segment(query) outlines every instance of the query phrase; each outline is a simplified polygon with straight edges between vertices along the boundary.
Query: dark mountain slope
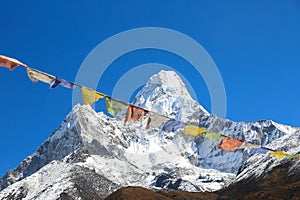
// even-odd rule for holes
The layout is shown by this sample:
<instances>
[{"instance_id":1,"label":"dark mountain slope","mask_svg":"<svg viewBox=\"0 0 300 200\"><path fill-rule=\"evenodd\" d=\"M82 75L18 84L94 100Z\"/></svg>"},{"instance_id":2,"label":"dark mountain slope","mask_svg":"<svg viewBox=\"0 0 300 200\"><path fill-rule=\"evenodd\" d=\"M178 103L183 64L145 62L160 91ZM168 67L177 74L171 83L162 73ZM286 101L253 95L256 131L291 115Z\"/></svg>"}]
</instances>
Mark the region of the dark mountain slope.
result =
<instances>
[{"instance_id":1,"label":"dark mountain slope","mask_svg":"<svg viewBox=\"0 0 300 200\"><path fill-rule=\"evenodd\" d=\"M296 200L300 199L300 168L299 161L291 160L286 160L281 164L275 167L268 173L263 177L259 179L254 179L256 178L241 181L233 184L223 190L217 192L211 193L206 192L202 193L178 191L165 192L159 191L157 192L153 192L144 188L136 187L130 187L122 188L117 191L105 199L109 200L114 200L121 199L125 200L134 199L147 199L151 200L166 199L184 199L199 200L206 199L210 200L225 199L241 199L245 200L262 199L267 199L274 200L281 199L292 200Z\"/></svg>"}]
</instances>

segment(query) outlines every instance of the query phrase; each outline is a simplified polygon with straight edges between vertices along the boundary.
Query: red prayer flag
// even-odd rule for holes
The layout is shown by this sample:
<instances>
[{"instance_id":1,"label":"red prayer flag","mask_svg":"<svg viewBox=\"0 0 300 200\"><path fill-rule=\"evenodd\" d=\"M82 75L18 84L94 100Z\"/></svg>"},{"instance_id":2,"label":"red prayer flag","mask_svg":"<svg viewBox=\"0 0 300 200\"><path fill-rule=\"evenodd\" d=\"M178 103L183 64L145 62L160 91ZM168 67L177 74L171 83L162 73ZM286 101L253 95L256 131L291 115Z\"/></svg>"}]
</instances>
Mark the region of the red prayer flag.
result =
<instances>
[{"instance_id":1,"label":"red prayer flag","mask_svg":"<svg viewBox=\"0 0 300 200\"><path fill-rule=\"evenodd\" d=\"M1 55L0 56L0 66L2 66L6 67L11 70L12 70L18 66L25 66L26 68L26 65L15 59L11 58Z\"/></svg>"},{"instance_id":2,"label":"red prayer flag","mask_svg":"<svg viewBox=\"0 0 300 200\"><path fill-rule=\"evenodd\" d=\"M143 118L149 111L146 110L135 106L134 105L130 105L129 104L128 109L126 114L125 123L128 122L134 122Z\"/></svg>"},{"instance_id":3,"label":"red prayer flag","mask_svg":"<svg viewBox=\"0 0 300 200\"><path fill-rule=\"evenodd\" d=\"M227 151L233 151L243 144L243 141L239 140L229 137L225 137L222 141L219 146L219 148L221 148Z\"/></svg>"}]
</instances>

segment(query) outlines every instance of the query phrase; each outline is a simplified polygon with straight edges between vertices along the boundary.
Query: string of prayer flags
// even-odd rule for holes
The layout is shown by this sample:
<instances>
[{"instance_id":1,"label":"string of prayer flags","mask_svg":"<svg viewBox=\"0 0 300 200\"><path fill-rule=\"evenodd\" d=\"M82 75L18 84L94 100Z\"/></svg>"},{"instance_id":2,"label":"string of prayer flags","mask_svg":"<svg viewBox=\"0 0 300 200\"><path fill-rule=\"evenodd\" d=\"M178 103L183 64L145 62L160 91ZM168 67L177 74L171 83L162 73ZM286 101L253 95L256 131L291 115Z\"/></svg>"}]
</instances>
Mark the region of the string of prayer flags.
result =
<instances>
[{"instance_id":1,"label":"string of prayer flags","mask_svg":"<svg viewBox=\"0 0 300 200\"><path fill-rule=\"evenodd\" d=\"M208 132L206 131L208 130L198 127L199 126L189 125L188 126L184 128L183 133L186 135L196 138L202 133Z\"/></svg>"},{"instance_id":2,"label":"string of prayer flags","mask_svg":"<svg viewBox=\"0 0 300 200\"><path fill-rule=\"evenodd\" d=\"M114 116L128 107L125 119L125 122L134 122L143 118L143 126L147 128L156 128L162 126L162 130L168 132L174 132L180 129L184 128L183 133L186 135L196 138L203 133L203 137L215 141L222 139L219 147L227 151L233 151L239 148L253 148L255 153L267 154L281 159L286 157L290 159L295 159L300 160L300 154L291 155L280 151L276 151L263 147L259 147L258 145L252 144L216 133L212 132L200 127L187 124L177 120L168 118L167 116L163 116L144 109L110 97L86 87L75 84L38 70L30 68L26 65L15 59L0 55L0 66L5 67L12 70L18 66L22 66L26 68L27 75L32 82L36 82L40 81L45 83L50 84L50 88L54 88L60 85L61 86L72 89L76 86L81 86L83 103L90 105L102 98L106 98L106 106L107 112Z\"/></svg>"},{"instance_id":3,"label":"string of prayer flags","mask_svg":"<svg viewBox=\"0 0 300 200\"><path fill-rule=\"evenodd\" d=\"M28 76L31 81L35 83L39 81L41 81L45 83L49 84L51 83L54 78L55 80L55 76L39 71L28 67L27 66L26 71Z\"/></svg>"},{"instance_id":4,"label":"string of prayer flags","mask_svg":"<svg viewBox=\"0 0 300 200\"><path fill-rule=\"evenodd\" d=\"M55 88L60 85L61 86L71 89L74 88L75 84L74 86L74 83L69 82L63 79L61 79L57 77L56 77L51 81L50 86L50 88Z\"/></svg>"},{"instance_id":5,"label":"string of prayer flags","mask_svg":"<svg viewBox=\"0 0 300 200\"><path fill-rule=\"evenodd\" d=\"M202 137L209 139L213 141L218 141L222 138L224 138L224 136L220 134L214 132L208 131L202 135L204 136Z\"/></svg>"},{"instance_id":6,"label":"string of prayer flags","mask_svg":"<svg viewBox=\"0 0 300 200\"><path fill-rule=\"evenodd\" d=\"M118 113L124 110L129 104L125 102L120 101L116 99L106 96L106 108L107 112L113 116L114 116Z\"/></svg>"},{"instance_id":7,"label":"string of prayer flags","mask_svg":"<svg viewBox=\"0 0 300 200\"><path fill-rule=\"evenodd\" d=\"M161 126L165 121L169 119L168 117L160 115L161 114L155 114L157 113L150 112L148 116L146 128L148 129L149 128L157 128Z\"/></svg>"},{"instance_id":8,"label":"string of prayer flags","mask_svg":"<svg viewBox=\"0 0 300 200\"><path fill-rule=\"evenodd\" d=\"M3 55L0 55L0 66L6 67L10 70L12 70L18 66L22 66L27 67L26 65L17 60L13 58L8 57Z\"/></svg>"},{"instance_id":9,"label":"string of prayer flags","mask_svg":"<svg viewBox=\"0 0 300 200\"><path fill-rule=\"evenodd\" d=\"M221 148L227 151L233 151L235 150L243 144L243 141L235 139L231 137L225 137L222 141L219 146L219 148Z\"/></svg>"},{"instance_id":10,"label":"string of prayer flags","mask_svg":"<svg viewBox=\"0 0 300 200\"><path fill-rule=\"evenodd\" d=\"M273 152L269 152L268 155L277 157L277 159L282 159L286 157L290 157L292 155L279 151L271 151Z\"/></svg>"},{"instance_id":11,"label":"string of prayer flags","mask_svg":"<svg viewBox=\"0 0 300 200\"><path fill-rule=\"evenodd\" d=\"M178 130L179 129L183 128L187 126L187 124L181 122L174 119L169 119L171 120L166 121L163 126L162 129L163 131L168 132L174 132Z\"/></svg>"},{"instance_id":12,"label":"string of prayer flags","mask_svg":"<svg viewBox=\"0 0 300 200\"><path fill-rule=\"evenodd\" d=\"M94 103L95 102L97 102L100 98L104 98L105 96L105 95L100 93L96 91L82 86L82 95L83 103L86 105L90 105Z\"/></svg>"},{"instance_id":13,"label":"string of prayer flags","mask_svg":"<svg viewBox=\"0 0 300 200\"><path fill-rule=\"evenodd\" d=\"M127 111L125 119L125 123L128 122L134 122L139 120L143 118L149 111L139 107L133 105L129 105Z\"/></svg>"}]
</instances>

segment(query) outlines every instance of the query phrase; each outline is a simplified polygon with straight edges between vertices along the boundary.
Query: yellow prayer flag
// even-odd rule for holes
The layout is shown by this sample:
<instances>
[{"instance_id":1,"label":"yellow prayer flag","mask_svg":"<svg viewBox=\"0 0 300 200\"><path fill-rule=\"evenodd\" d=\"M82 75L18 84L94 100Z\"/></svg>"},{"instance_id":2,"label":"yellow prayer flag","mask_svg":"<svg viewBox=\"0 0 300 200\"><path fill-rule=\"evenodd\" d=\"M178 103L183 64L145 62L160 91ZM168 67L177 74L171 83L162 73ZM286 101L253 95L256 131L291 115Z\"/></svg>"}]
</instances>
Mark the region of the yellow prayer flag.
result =
<instances>
[{"instance_id":1,"label":"yellow prayer flag","mask_svg":"<svg viewBox=\"0 0 300 200\"><path fill-rule=\"evenodd\" d=\"M106 106L107 112L114 116L118 113L125 109L129 104L125 102L114 99L107 96L106 97Z\"/></svg>"},{"instance_id":2,"label":"yellow prayer flag","mask_svg":"<svg viewBox=\"0 0 300 200\"><path fill-rule=\"evenodd\" d=\"M0 66L3 66L9 68L11 70L12 70L18 66L22 66L27 67L26 65L17 60L16 59L1 55L0 56Z\"/></svg>"},{"instance_id":3,"label":"yellow prayer flag","mask_svg":"<svg viewBox=\"0 0 300 200\"><path fill-rule=\"evenodd\" d=\"M95 102L99 100L100 98L104 98L105 96L105 95L93 90L82 86L82 95L83 103L86 105L90 105Z\"/></svg>"},{"instance_id":4,"label":"yellow prayer flag","mask_svg":"<svg viewBox=\"0 0 300 200\"><path fill-rule=\"evenodd\" d=\"M193 125L189 125L185 128L184 128L183 132L184 134L189 136L197 138L195 137L197 137L202 133L207 132L207 130Z\"/></svg>"},{"instance_id":5,"label":"yellow prayer flag","mask_svg":"<svg viewBox=\"0 0 300 200\"><path fill-rule=\"evenodd\" d=\"M55 79L55 76L39 71L31 68L27 67L26 71L29 78L32 82L36 82L41 81L45 83L50 84L53 79Z\"/></svg>"},{"instance_id":6,"label":"yellow prayer flag","mask_svg":"<svg viewBox=\"0 0 300 200\"><path fill-rule=\"evenodd\" d=\"M269 152L270 157L271 156L275 156L279 159L283 159L285 157L289 157L292 155L283 152L277 151L279 152Z\"/></svg>"}]
</instances>

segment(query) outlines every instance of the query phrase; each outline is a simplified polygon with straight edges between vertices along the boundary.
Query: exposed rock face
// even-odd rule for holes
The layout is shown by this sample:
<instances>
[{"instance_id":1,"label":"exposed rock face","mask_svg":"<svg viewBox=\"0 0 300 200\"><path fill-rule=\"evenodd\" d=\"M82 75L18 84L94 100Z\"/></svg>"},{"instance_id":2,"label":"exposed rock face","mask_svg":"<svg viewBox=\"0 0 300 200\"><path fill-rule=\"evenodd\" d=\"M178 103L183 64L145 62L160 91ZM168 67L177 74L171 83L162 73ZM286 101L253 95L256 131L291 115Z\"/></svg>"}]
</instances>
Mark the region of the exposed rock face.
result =
<instances>
[{"instance_id":1,"label":"exposed rock face","mask_svg":"<svg viewBox=\"0 0 300 200\"><path fill-rule=\"evenodd\" d=\"M202 199L209 200L216 200L218 195L211 193L194 193L181 191L161 192L163 191L154 192L141 187L127 187L125 188L120 189L107 197L106 200L117 200L121 199L126 200L133 200L131 199L140 200L174 200L172 199L179 200L187 199L200 200L204 200Z\"/></svg>"},{"instance_id":2,"label":"exposed rock face","mask_svg":"<svg viewBox=\"0 0 300 200\"><path fill-rule=\"evenodd\" d=\"M246 149L227 152L218 148L218 143L201 137L194 139L182 134L181 130L169 133L163 131L162 127L146 129L142 128L143 122L130 123L124 127L124 111L115 118L110 118L102 112L97 113L89 106L76 105L64 120L59 128L32 155L28 157L15 169L8 172L0 181L1 186L0 199L102 199L119 188L129 186L141 186L156 190L213 191L219 190L233 182L238 182L254 177L260 178L265 176L265 170L270 170L283 163L265 155L254 155L252 150ZM200 126L219 133L264 146L293 153L299 152L299 129L266 120L249 123L243 122L234 122L211 115L198 103L192 99L178 75L174 72L163 71L151 77L144 88L140 91L135 99L134 104L181 121ZM266 167L264 163L269 163ZM179 193L185 195L189 193Z\"/></svg>"},{"instance_id":3,"label":"exposed rock face","mask_svg":"<svg viewBox=\"0 0 300 200\"><path fill-rule=\"evenodd\" d=\"M264 169L264 174L263 172L259 178L254 176L247 179L243 179L234 183L227 188L220 192L218 192L220 196L218 197L221 199L284 199L300 199L300 162L293 160L287 160L285 159L278 165L271 168Z\"/></svg>"},{"instance_id":4,"label":"exposed rock face","mask_svg":"<svg viewBox=\"0 0 300 200\"><path fill-rule=\"evenodd\" d=\"M209 200L236 199L243 200L264 199L268 200L287 199L297 200L300 199L300 162L295 162L295 160L283 160L281 164L273 168L262 176L258 178L257 177L253 177L236 182L223 190L211 193L205 192L188 192L180 191L164 192L160 191L156 192L151 191L144 188L133 187L123 188L113 193L106 198L108 200L114 200L121 199L126 200L133 199L140 200L144 199L145 194L149 200L164 199L187 199L200 200L205 199Z\"/></svg>"}]
</instances>

